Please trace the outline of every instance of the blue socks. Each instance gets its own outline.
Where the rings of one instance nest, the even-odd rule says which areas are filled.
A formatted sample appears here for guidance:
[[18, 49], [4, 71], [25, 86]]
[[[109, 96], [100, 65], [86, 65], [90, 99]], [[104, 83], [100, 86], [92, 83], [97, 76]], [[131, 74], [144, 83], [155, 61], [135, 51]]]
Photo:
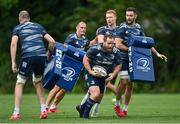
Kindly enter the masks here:
[[92, 107], [96, 102], [97, 101], [95, 101], [90, 98], [88, 98], [82, 106], [81, 104], [81, 109], [83, 112], [83, 113], [82, 117], [85, 118], [89, 118], [89, 114]]

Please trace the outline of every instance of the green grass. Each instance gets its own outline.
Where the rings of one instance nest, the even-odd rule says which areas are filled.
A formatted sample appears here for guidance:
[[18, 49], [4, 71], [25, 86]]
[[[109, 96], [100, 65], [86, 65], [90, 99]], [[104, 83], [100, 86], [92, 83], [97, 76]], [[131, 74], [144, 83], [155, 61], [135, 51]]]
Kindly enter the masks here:
[[64, 98], [62, 102], [58, 106], [60, 111], [57, 113], [53, 113], [49, 114], [48, 119], [44, 120], [40, 120], [39, 117], [39, 107], [37, 98], [34, 94], [32, 95], [24, 95], [23, 98], [22, 106], [21, 111], [21, 120], [15, 121], [9, 120], [9, 118], [13, 110], [13, 105], [14, 101], [13, 95], [0, 95], [0, 123], [56, 123], [180, 123], [180, 95], [178, 94], [134, 94], [132, 98], [131, 102], [129, 106], [129, 116], [126, 118], [121, 119], [116, 117], [113, 110], [113, 102], [111, 101], [114, 96], [113, 94], [106, 94], [101, 104], [100, 109], [99, 116], [95, 118], [85, 119], [80, 118], [77, 116], [79, 116], [75, 109], [75, 106], [80, 103], [81, 100], [83, 96], [83, 94], [67, 94]]

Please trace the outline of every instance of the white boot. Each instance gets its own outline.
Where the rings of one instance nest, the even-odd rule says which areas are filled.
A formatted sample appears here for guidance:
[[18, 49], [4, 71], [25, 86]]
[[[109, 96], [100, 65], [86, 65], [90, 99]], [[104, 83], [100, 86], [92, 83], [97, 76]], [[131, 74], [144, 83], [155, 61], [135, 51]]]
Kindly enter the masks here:
[[93, 117], [97, 117], [98, 115], [99, 107], [100, 105], [101, 104], [97, 103], [93, 106], [91, 113], [91, 115], [89, 116]]

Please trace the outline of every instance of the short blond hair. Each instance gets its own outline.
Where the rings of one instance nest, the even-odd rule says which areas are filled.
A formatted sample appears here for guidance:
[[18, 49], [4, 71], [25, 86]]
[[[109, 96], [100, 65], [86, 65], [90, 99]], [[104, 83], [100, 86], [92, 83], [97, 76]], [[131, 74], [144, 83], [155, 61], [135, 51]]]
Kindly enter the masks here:
[[85, 24], [85, 25], [87, 24], [83, 21], [82, 21], [78, 22], [79, 23], [75, 26], [77, 27], [81, 24]]
[[106, 14], [112, 13], [116, 16], [117, 15], [115, 10], [108, 10], [107, 9]]
[[26, 18], [26, 19], [30, 19], [30, 16], [28, 12], [29, 11], [23, 10], [19, 12], [19, 17]]

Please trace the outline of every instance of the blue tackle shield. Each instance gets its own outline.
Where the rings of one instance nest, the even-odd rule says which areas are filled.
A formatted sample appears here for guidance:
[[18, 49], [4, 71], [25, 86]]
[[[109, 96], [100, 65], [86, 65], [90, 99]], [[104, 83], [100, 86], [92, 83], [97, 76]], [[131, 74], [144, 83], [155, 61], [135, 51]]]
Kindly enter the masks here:
[[[60, 43], [57, 43], [53, 59], [51, 61], [46, 68], [45, 71], [43, 80], [44, 88], [50, 90], [56, 85], [68, 91], [72, 91], [72, 90], [76, 83], [80, 75], [81, 71], [83, 67], [83, 63], [82, 62], [85, 52], [81, 50], [70, 45], [66, 45], [66, 47], [62, 46], [64, 45]], [[50, 63], [55, 63], [53, 64]]]
[[155, 80], [154, 71], [152, 55], [151, 50], [151, 46], [152, 48], [154, 44], [154, 40], [152, 38], [148, 37], [140, 36], [136, 36], [132, 35], [129, 39], [129, 48], [128, 52], [129, 58], [129, 66], [130, 80], [133, 81], [143, 81], [154, 82]]
[[62, 61], [62, 71], [61, 76], [57, 82], [56, 85], [68, 91], [72, 91], [72, 90], [78, 79], [80, 75], [81, 71], [83, 67], [82, 61], [79, 61], [67, 55], [64, 55]]
[[60, 77], [61, 75], [62, 64], [62, 60], [63, 56], [66, 51], [66, 48], [62, 45], [64, 44], [58, 43], [56, 41], [56, 43], [53, 55], [51, 60], [47, 65], [44, 72], [43, 77], [43, 87], [46, 89], [51, 90], [54, 86]]

